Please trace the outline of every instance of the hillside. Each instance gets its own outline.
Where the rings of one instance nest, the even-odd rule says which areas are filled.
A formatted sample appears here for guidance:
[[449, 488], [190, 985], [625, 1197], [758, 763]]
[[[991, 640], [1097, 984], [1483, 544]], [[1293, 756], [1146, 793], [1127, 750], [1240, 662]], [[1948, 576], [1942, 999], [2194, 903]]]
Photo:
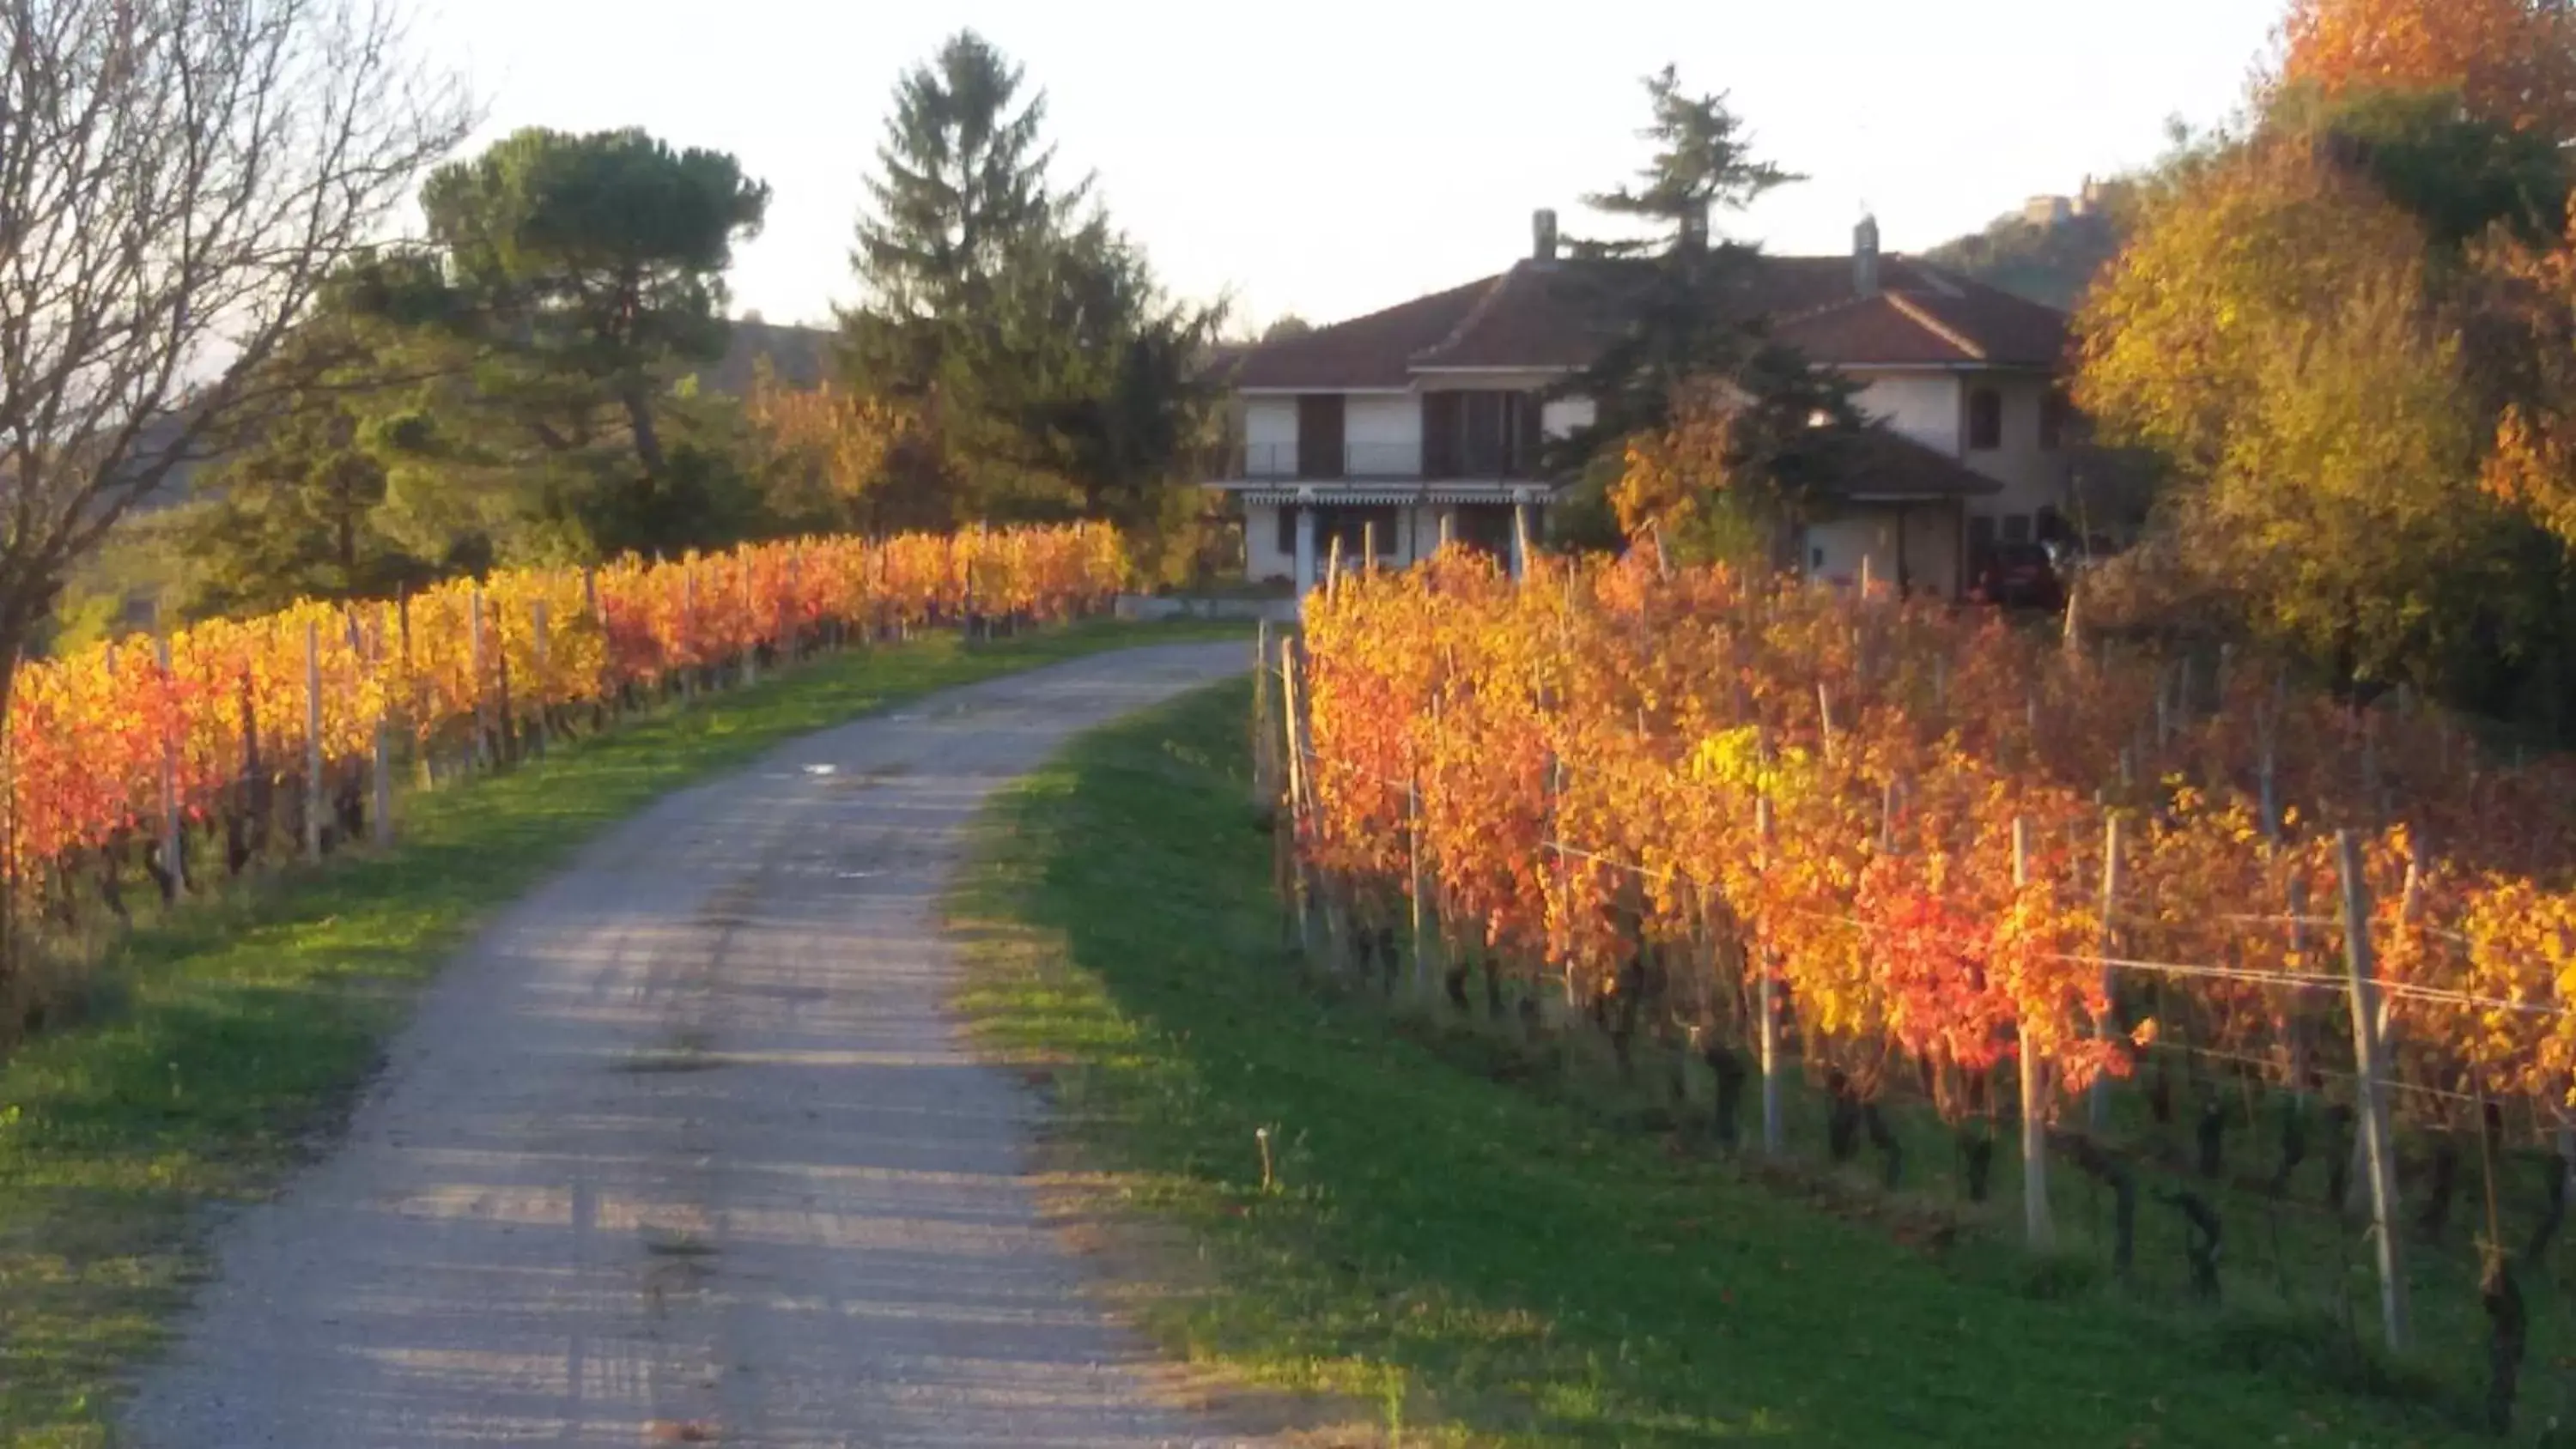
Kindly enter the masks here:
[[1927, 261], [2048, 305], [2071, 310], [2095, 275], [2116, 255], [2125, 235], [2126, 187], [2117, 183], [2105, 188], [2104, 204], [2048, 225], [2034, 224], [2020, 210], [2001, 216], [1982, 231], [1947, 242], [1924, 253]]

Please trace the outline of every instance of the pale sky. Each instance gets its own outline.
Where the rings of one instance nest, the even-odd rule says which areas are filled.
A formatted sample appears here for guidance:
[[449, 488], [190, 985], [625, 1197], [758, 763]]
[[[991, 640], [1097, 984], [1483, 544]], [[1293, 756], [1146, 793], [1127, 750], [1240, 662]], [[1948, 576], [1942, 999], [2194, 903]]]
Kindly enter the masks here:
[[2272, 0], [1612, 0], [1540, 6], [1329, 0], [1245, 7], [1107, 0], [418, 0], [424, 42], [468, 75], [491, 115], [476, 144], [526, 124], [578, 130], [638, 124], [674, 143], [730, 150], [775, 192], [765, 232], [737, 256], [735, 302], [777, 321], [820, 320], [855, 291], [845, 259], [894, 82], [958, 27], [973, 26], [1014, 57], [1048, 94], [1050, 129], [1067, 175], [1094, 170], [1116, 221], [1144, 243], [1168, 286], [1188, 296], [1233, 295], [1244, 331], [1289, 311], [1327, 322], [1489, 274], [1526, 252], [1533, 209], [1556, 206], [1570, 235], [1587, 227], [1579, 196], [1619, 181], [1642, 160], [1643, 75], [1673, 61], [1693, 90], [1727, 90], [1768, 158], [1813, 177], [1720, 227], [1781, 252], [1843, 251], [1864, 205], [1877, 213], [1891, 249], [1927, 248], [2045, 194], [2155, 158], [2169, 115], [2208, 123], [2235, 107], [2283, 5]]

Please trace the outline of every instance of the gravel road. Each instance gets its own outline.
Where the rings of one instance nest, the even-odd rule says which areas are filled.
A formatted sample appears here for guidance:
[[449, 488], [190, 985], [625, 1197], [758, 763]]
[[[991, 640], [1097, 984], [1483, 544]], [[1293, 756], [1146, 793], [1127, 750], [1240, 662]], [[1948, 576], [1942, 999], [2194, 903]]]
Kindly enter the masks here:
[[120, 1441], [167, 1449], [706, 1443], [741, 1446], [1145, 1446], [1228, 1442], [1148, 1394], [1141, 1350], [1081, 1296], [1081, 1270], [1041, 1224], [1025, 1176], [1034, 1107], [1015, 1080], [973, 1062], [943, 1004], [954, 969], [935, 912], [970, 819], [992, 789], [1039, 765], [1073, 733], [1247, 667], [1246, 644], [1137, 648], [992, 681], [801, 740], [744, 773], [667, 799], [598, 842], [487, 928], [428, 992], [334, 1154], [216, 1233], [217, 1272], [130, 1404]]

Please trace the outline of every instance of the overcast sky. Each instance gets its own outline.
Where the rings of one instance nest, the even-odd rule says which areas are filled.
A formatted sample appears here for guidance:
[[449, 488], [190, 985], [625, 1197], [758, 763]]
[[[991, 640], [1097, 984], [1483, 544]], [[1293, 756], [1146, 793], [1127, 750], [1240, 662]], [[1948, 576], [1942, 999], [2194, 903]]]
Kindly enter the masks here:
[[1144, 242], [1169, 285], [1191, 295], [1232, 294], [1247, 328], [1289, 311], [1327, 322], [1490, 273], [1526, 250], [1532, 209], [1554, 205], [1580, 234], [1579, 195], [1615, 182], [1642, 160], [1643, 75], [1672, 61], [1692, 88], [1729, 90], [1767, 157], [1812, 177], [1722, 227], [1785, 252], [1842, 251], [1864, 206], [1878, 213], [1890, 248], [1918, 250], [1977, 227], [2033, 194], [2059, 192], [2158, 155], [2168, 116], [2206, 123], [2233, 109], [2278, 17], [2279, 0], [1939, 0], [1626, 0], [1542, 6], [1335, 0], [1253, 6], [1057, 0], [418, 0], [429, 46], [468, 73], [491, 111], [483, 140], [527, 124], [579, 129], [639, 124], [675, 143], [729, 149], [776, 193], [765, 233], [737, 258], [736, 304], [776, 320], [819, 320], [853, 292], [845, 255], [894, 81], [956, 29], [971, 25], [1016, 58], [1049, 97], [1051, 130], [1067, 172], [1095, 171], [1117, 221]]

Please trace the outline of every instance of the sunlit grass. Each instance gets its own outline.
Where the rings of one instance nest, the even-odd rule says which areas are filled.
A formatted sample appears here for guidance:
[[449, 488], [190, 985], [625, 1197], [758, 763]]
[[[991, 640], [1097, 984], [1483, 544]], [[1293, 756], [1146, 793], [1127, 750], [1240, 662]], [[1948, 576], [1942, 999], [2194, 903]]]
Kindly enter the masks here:
[[[953, 900], [972, 962], [965, 1002], [989, 1048], [1049, 1083], [1063, 1153], [1093, 1187], [1085, 1197], [1144, 1246], [1122, 1297], [1164, 1348], [1241, 1382], [1334, 1396], [1333, 1418], [1403, 1425], [1403, 1443], [1643, 1446], [1755, 1440], [1809, 1445], [2386, 1445], [2470, 1442], [2417, 1398], [2364, 1399], [2278, 1363], [2278, 1345], [2234, 1319], [2127, 1298], [2094, 1275], [2045, 1269], [1989, 1238], [1911, 1247], [1894, 1225], [1740, 1168], [1549, 1092], [1496, 1084], [1455, 1041], [1430, 1042], [1374, 1004], [1316, 990], [1283, 947], [1266, 837], [1253, 817], [1241, 762], [1249, 686], [1235, 684], [1094, 734], [992, 808], [976, 867]], [[1277, 1187], [1262, 1192], [1256, 1130], [1272, 1130]]]
[[746, 691], [709, 697], [693, 709], [643, 719], [511, 773], [405, 799], [399, 848], [273, 879], [140, 931], [113, 953], [93, 1021], [33, 1041], [0, 1066], [0, 1444], [13, 1449], [107, 1444], [106, 1417], [120, 1376], [155, 1346], [162, 1323], [184, 1294], [208, 1204], [255, 1200], [328, 1135], [418, 985], [491, 912], [592, 835], [671, 789], [746, 762], [777, 742], [936, 690], [1110, 647], [1244, 633], [1239, 627], [1097, 625], [969, 647], [947, 637], [813, 661]]

